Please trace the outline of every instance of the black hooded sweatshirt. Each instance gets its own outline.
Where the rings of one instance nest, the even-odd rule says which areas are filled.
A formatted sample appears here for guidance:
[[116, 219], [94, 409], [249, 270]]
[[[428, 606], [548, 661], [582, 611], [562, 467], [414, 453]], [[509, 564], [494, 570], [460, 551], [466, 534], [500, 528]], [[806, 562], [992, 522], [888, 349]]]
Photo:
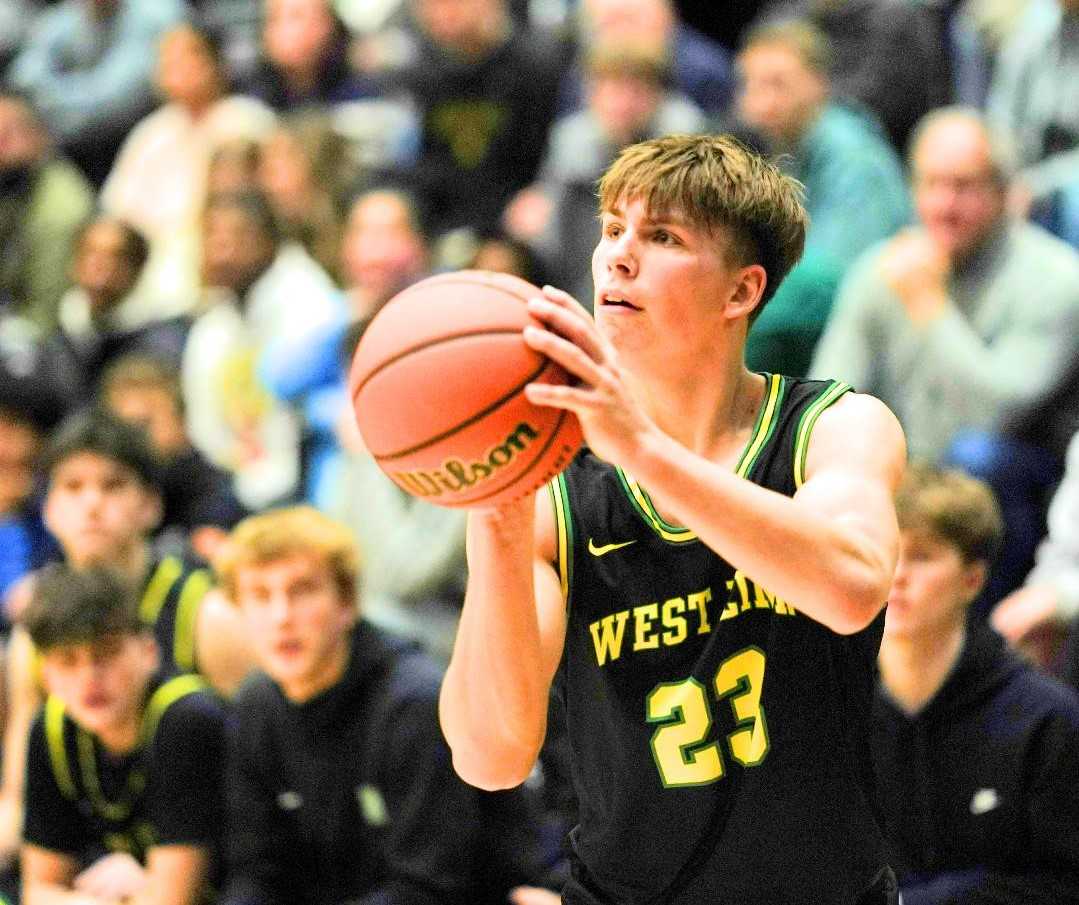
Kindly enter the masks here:
[[879, 682], [874, 703], [872, 745], [890, 860], [898, 875], [904, 905], [1062, 905], [1079, 902], [1079, 700], [1071, 690], [1023, 662], [988, 627], [971, 628], [959, 659], [940, 689], [918, 714], [910, 716], [899, 709]]

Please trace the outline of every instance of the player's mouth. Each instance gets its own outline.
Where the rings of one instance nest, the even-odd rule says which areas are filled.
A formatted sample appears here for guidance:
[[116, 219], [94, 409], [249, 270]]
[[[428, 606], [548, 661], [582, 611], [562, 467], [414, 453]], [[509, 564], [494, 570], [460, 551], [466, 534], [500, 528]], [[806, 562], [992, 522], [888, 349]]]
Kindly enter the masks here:
[[619, 308], [633, 311], [637, 311], [641, 310], [638, 306], [629, 301], [623, 294], [611, 291], [600, 293], [600, 303], [603, 308], [608, 309], [615, 309]]
[[303, 650], [303, 645], [301, 641], [294, 640], [284, 640], [277, 642], [274, 646], [275, 653], [279, 656], [285, 658], [290, 659], [299, 655]]

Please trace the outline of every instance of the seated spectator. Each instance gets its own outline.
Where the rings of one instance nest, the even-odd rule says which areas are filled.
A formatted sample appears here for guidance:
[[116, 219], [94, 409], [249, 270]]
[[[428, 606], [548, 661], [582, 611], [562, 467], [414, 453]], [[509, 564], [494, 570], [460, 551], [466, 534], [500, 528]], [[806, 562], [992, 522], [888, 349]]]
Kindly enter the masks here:
[[257, 515], [238, 525], [216, 566], [220, 582], [243, 616], [263, 671], [250, 677], [235, 700], [236, 720], [229, 753], [229, 869], [224, 905], [320, 905], [337, 902], [496, 904], [504, 902], [508, 888], [537, 879], [528, 859], [534, 854], [535, 830], [522, 790], [483, 794], [456, 778], [438, 723], [439, 670], [420, 650], [382, 633], [357, 615], [358, 555], [349, 531], [315, 510], [303, 507]]
[[878, 118], [896, 151], [905, 152], [911, 129], [928, 111], [952, 102], [953, 94], [947, 48], [940, 15], [927, 4], [902, 0], [772, 0], [761, 15], [765, 21], [779, 18], [806, 17], [828, 37], [835, 57], [831, 72], [832, 92], [837, 99], [862, 105]]
[[[913, 193], [919, 224], [863, 255], [843, 283], [834, 312], [813, 363], [813, 373], [833, 375], [883, 399], [901, 419], [912, 455], [937, 462], [946, 456], [990, 481], [1005, 510], [1007, 539], [986, 591], [973, 610], [978, 613], [1016, 586], [1030, 568], [1033, 551], [1040, 537], [1045, 485], [1059, 476], [1058, 466], [1046, 468], [1046, 451], [1004, 434], [1005, 426], [1039, 409], [1079, 351], [1079, 259], [1075, 251], [1037, 226], [1009, 219], [1004, 205], [1012, 172], [1008, 151], [978, 112], [962, 108], [946, 108], [930, 114], [915, 131], [911, 153]], [[997, 435], [992, 445], [954, 446], [961, 431], [986, 431]], [[1037, 274], [1037, 297], [1031, 296], [1031, 274]]]
[[258, 175], [259, 186], [273, 207], [282, 236], [301, 245], [327, 272], [336, 277], [339, 273], [339, 255], [341, 239], [343, 196], [357, 180], [357, 167], [353, 166], [346, 140], [335, 130], [329, 115], [307, 112], [286, 118], [264, 138], [260, 149]]
[[189, 310], [198, 297], [198, 221], [206, 195], [207, 170], [213, 149], [227, 142], [244, 138], [258, 140], [271, 130], [275, 116], [265, 105], [252, 98], [229, 94], [222, 49], [210, 33], [186, 22], [167, 30], [157, 48], [156, 89], [164, 103], [131, 129], [101, 190], [101, 204], [107, 212], [132, 224], [148, 238], [152, 251], [140, 288], [159, 312], [166, 303], [170, 310]]
[[349, 33], [329, 0], [263, 0], [262, 57], [245, 92], [259, 98], [277, 111], [294, 111], [306, 108], [326, 109], [342, 103], [373, 96], [379, 91], [374, 81], [353, 71], [348, 60]]
[[1069, 447], [1063, 478], [1053, 495], [1048, 511], [1048, 534], [1037, 549], [1035, 566], [1026, 577], [1024, 584], [999, 602], [991, 614], [992, 626], [1011, 644], [1022, 645], [1044, 629], [1064, 631], [1079, 618], [1079, 432], [1073, 438]]
[[[43, 438], [43, 427], [22, 411], [5, 407], [0, 403], [0, 601], [4, 600], [13, 586], [28, 573], [41, 566], [56, 553], [54, 544], [47, 534], [35, 494], [35, 457]], [[0, 621], [3, 634], [9, 628], [4, 621]]]
[[880, 680], [873, 711], [872, 749], [890, 861], [898, 876], [904, 905], [942, 905], [948, 903], [1017, 902], [1042, 905], [1079, 901], [1079, 799], [1074, 778], [1079, 767], [1079, 698], [1069, 689], [1020, 660], [984, 625], [970, 625], [965, 609], [978, 594], [1002, 537], [1001, 517], [987, 486], [959, 472], [916, 467], [909, 471], [896, 500], [902, 539], [880, 654]]
[[530, 246], [499, 230], [493, 230], [476, 236], [476, 243], [465, 265], [469, 269], [485, 270], [517, 276], [537, 286], [542, 286], [548, 282], [544, 266]]
[[675, 132], [696, 132], [705, 130], [704, 114], [689, 99], [670, 90], [667, 60], [633, 45], [597, 46], [587, 50], [587, 107], [560, 119], [554, 125], [537, 182], [516, 195], [502, 217], [510, 233], [534, 245], [557, 284], [590, 306], [593, 292], [590, 258], [599, 236], [599, 224], [595, 214], [595, 184], [622, 148], [637, 141]]
[[189, 439], [213, 463], [233, 474], [235, 496], [250, 510], [297, 498], [302, 491], [301, 445], [303, 425], [296, 410], [272, 396], [259, 374], [259, 359], [274, 345], [339, 321], [344, 303], [327, 273], [296, 243], [281, 242], [275, 217], [265, 198], [255, 192], [210, 197], [204, 217], [203, 274], [207, 305], [192, 327], [184, 352], [181, 372]]
[[117, 418], [143, 428], [159, 460], [163, 513], [154, 541], [156, 551], [180, 554], [190, 551], [205, 562], [209, 562], [228, 531], [246, 514], [232, 492], [230, 475], [210, 463], [191, 445], [186, 433], [182, 393], [177, 369], [157, 359], [132, 355], [118, 359], [106, 370], [101, 381], [100, 400], [104, 408]]
[[208, 199], [215, 196], [259, 191], [259, 180], [258, 175], [261, 155], [259, 143], [246, 139], [234, 139], [225, 142], [215, 148], [210, 157], [207, 173], [207, 190], [200, 209], [200, 227], [202, 226], [201, 217]]
[[[62, 423], [45, 448], [43, 469], [47, 482], [44, 510], [46, 526], [59, 542], [66, 564], [77, 571], [103, 567], [116, 572], [140, 588], [139, 614], [157, 638], [162, 666], [181, 671], [196, 670], [220, 691], [230, 694], [246, 674], [250, 664], [248, 649], [234, 613], [216, 592], [210, 592], [211, 580], [208, 573], [174, 556], [155, 557], [148, 538], [160, 519], [161, 505], [156, 463], [148, 444], [139, 430], [104, 416], [81, 412]], [[27, 731], [42, 699], [36, 654], [24, 629], [15, 625], [4, 666], [9, 709], [4, 729], [3, 784], [0, 794], [0, 841], [17, 838]], [[10, 599], [9, 616], [19, 621], [32, 580]]]
[[634, 46], [641, 52], [666, 60], [670, 67], [670, 90], [687, 98], [712, 118], [720, 120], [727, 118], [734, 91], [735, 79], [730, 54], [724, 47], [682, 21], [671, 0], [581, 0], [579, 7], [576, 60], [563, 77], [559, 93], [559, 112], [565, 114], [581, 109], [586, 105], [588, 76], [586, 62], [592, 49], [601, 46]]
[[38, 12], [20, 52], [7, 70], [7, 81], [28, 95], [66, 154], [76, 161], [95, 185], [103, 183], [124, 136], [152, 106], [152, 68], [156, 43], [164, 30], [181, 20], [185, 10], [183, 0], [160, 0], [151, 4], [134, 0], [64, 0]]
[[409, 0], [409, 8], [418, 25], [420, 37], [414, 61], [396, 76], [395, 87], [406, 91], [415, 105], [419, 122], [419, 151], [414, 165], [406, 166], [400, 177], [419, 196], [432, 237], [463, 226], [478, 230], [496, 226], [508, 199], [535, 178], [555, 111], [558, 63], [536, 34], [516, 24], [508, 14], [505, 0]]
[[841, 105], [831, 97], [832, 54], [827, 38], [810, 23], [792, 20], [758, 26], [748, 33], [737, 61], [744, 80], [737, 104], [741, 122], [762, 134], [787, 171], [805, 185], [805, 203], [810, 216], [804, 255], [751, 328], [747, 346], [747, 362], [752, 369], [804, 375], [829, 314], [838, 282], [858, 254], [903, 226], [909, 219], [909, 207], [901, 163], [876, 123], [855, 109]]
[[351, 419], [351, 406], [348, 401], [347, 375], [358, 336], [385, 302], [410, 284], [428, 275], [429, 249], [414, 202], [407, 194], [391, 189], [373, 189], [358, 196], [351, 206], [340, 251], [346, 302], [329, 321], [312, 320], [308, 325], [296, 325], [291, 333], [278, 337], [261, 357], [260, 373], [270, 391], [278, 398], [303, 407], [307, 441], [305, 498], [320, 508], [336, 507], [342, 494], [341, 473], [344, 466], [338, 435], [342, 419]]
[[55, 328], [60, 299], [67, 286], [68, 267], [78, 230], [90, 215], [94, 204], [93, 191], [80, 172], [69, 162], [52, 154], [47, 132], [26, 99], [0, 90], [0, 308], [6, 315], [15, 314], [31, 321], [46, 333]]
[[1031, 4], [1013, 36], [1000, 50], [987, 100], [987, 111], [991, 122], [1003, 132], [1017, 138], [1020, 168], [1011, 187], [1011, 208], [1022, 217], [1034, 211], [1038, 219], [1075, 247], [1079, 247], [1079, 111], [1074, 86], [1079, 78], [1079, 0], [1041, 0]]
[[134, 291], [149, 254], [146, 239], [128, 223], [110, 216], [99, 216], [84, 227], [78, 240], [70, 270], [74, 285], [64, 296], [60, 305], [58, 339], [71, 356], [81, 375], [86, 400], [94, 397], [103, 370], [116, 358], [128, 354], [146, 354], [178, 366], [190, 324], [189, 318], [182, 316], [160, 318]]
[[207, 886], [220, 878], [219, 854], [224, 814], [225, 711], [199, 678], [162, 672], [157, 642], [140, 616], [138, 594], [121, 576], [104, 569], [77, 570], [69, 566], [52, 566], [41, 574], [22, 621], [40, 656], [41, 672], [49, 696], [30, 733], [27, 756], [26, 813], [21, 859], [22, 901], [27, 904], [63, 901], [105, 905], [121, 901], [151, 905], [197, 905], [206, 901]]

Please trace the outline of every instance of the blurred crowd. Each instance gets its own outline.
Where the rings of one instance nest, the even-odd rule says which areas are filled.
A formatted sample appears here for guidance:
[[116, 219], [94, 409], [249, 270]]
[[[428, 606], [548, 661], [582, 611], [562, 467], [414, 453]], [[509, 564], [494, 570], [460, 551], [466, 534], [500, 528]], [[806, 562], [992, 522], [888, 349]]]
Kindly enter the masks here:
[[[921, 688], [900, 664], [958, 631], [939, 620], [885, 639], [879, 719], [889, 742], [883, 796], [907, 824], [892, 826], [906, 903], [1079, 901], [1079, 380], [1079, 0], [757, 0], [744, 22], [713, 3], [695, 27], [671, 0], [0, 0], [0, 588], [5, 692], [0, 857], [15, 902], [22, 845], [23, 902], [46, 902], [51, 888], [77, 889], [83, 903], [200, 901], [207, 883], [229, 904], [556, 901], [574, 805], [556, 711], [537, 774], [519, 791], [480, 794], [455, 780], [436, 723], [437, 676], [451, 646], [465, 583], [464, 515], [407, 497], [376, 468], [355, 428], [347, 388], [348, 363], [367, 322], [400, 290], [431, 273], [473, 267], [560, 286], [591, 307], [591, 252], [597, 238], [596, 180], [624, 145], [669, 132], [727, 131], [778, 161], [803, 184], [811, 222], [804, 255], [751, 330], [747, 354], [752, 370], [839, 378], [886, 401], [904, 425], [912, 458], [943, 471], [909, 491], [909, 525], [977, 570], [952, 575], [956, 618], [982, 646], [960, 661], [971, 683], [1022, 668], [1024, 711], [1038, 714], [1037, 743], [991, 761], [1038, 774], [1029, 787], [981, 785], [947, 797], [968, 776], [907, 776], [904, 757], [970, 758], [955, 735], [927, 748], [925, 724], [945, 680]], [[144, 734], [129, 743], [87, 727], [90, 692], [70, 691], [85, 646], [93, 662], [123, 659]], [[1024, 841], [1003, 852], [1001, 822], [930, 847], [917, 833], [959, 808], [1005, 822]], [[298, 625], [269, 613], [278, 599], [303, 600], [313, 615]], [[187, 821], [155, 816], [169, 801], [192, 800]], [[155, 660], [139, 660], [140, 625], [155, 639]], [[188, 761], [140, 754], [162, 746], [188, 753]], [[162, 850], [195, 852], [195, 861], [155, 861]], [[132, 650], [98, 651], [118, 630]], [[198, 879], [172, 888], [169, 870]], [[955, 525], [981, 524], [981, 542]]]

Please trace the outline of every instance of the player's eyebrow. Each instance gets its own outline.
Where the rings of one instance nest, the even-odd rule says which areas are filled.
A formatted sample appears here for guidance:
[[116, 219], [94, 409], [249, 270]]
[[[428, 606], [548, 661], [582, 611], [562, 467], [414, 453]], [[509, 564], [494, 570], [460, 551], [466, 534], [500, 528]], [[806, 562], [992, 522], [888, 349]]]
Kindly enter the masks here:
[[[674, 211], [666, 210], [658, 212], [654, 215], [648, 214], [642, 217], [642, 223], [650, 227], [661, 226], [666, 226], [688, 228], [691, 224], [686, 218]], [[618, 206], [613, 206], [601, 212], [601, 216], [605, 215], [622, 219], [626, 218], [624, 213]]]

